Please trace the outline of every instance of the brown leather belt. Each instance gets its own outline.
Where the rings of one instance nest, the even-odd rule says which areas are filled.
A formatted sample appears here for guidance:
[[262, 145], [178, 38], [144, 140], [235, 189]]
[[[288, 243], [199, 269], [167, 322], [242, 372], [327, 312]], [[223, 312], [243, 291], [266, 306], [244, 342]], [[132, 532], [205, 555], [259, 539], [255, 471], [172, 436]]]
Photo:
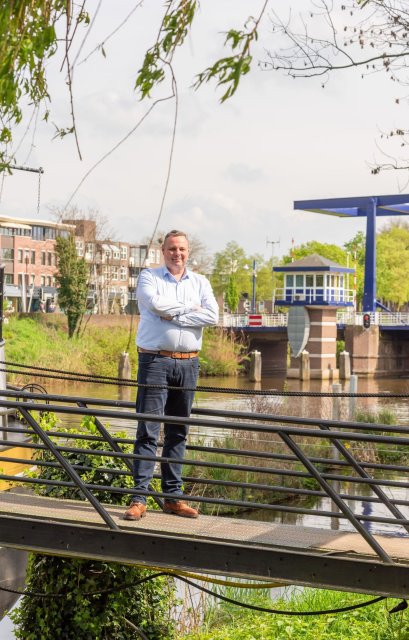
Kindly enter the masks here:
[[178, 359], [189, 359], [197, 357], [199, 353], [198, 351], [192, 352], [176, 352], [161, 350], [150, 350], [138, 347], [138, 352], [143, 353], [153, 354]]

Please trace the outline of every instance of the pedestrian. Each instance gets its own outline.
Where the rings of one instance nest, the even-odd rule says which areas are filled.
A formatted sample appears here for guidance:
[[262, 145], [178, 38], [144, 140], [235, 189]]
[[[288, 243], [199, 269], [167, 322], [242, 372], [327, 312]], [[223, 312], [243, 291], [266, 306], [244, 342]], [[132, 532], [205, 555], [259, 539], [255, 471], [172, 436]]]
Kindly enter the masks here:
[[[138, 388], [136, 404], [136, 413], [189, 417], [193, 401], [199, 370], [199, 351], [201, 347], [203, 327], [217, 324], [218, 318], [218, 306], [207, 278], [188, 269], [189, 245], [187, 236], [183, 231], [172, 230], [165, 237], [162, 247], [164, 266], [143, 270], [139, 276], [136, 295], [140, 312], [140, 320], [136, 338], [138, 353]], [[124, 516], [126, 520], [138, 520], [146, 515], [146, 494], [153, 475], [161, 421], [151, 421], [139, 420], [134, 448], [134, 453], [140, 456], [150, 456], [150, 460], [134, 459], [134, 490], [131, 504]], [[183, 494], [181, 474], [182, 462], [162, 462], [161, 467], [162, 492], [166, 495], [163, 512], [191, 518], [198, 518], [198, 511], [182, 500]], [[186, 424], [165, 423], [162, 457], [181, 461], [184, 457], [188, 428]], [[169, 389], [163, 387], [177, 387], [180, 389]]]

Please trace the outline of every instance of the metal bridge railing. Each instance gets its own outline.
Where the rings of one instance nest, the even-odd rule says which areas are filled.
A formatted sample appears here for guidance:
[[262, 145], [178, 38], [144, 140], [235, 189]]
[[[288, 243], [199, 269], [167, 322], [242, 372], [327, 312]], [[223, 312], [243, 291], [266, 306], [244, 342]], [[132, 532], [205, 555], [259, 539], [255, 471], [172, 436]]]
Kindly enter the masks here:
[[[388, 312], [382, 311], [380, 312], [371, 312], [370, 315], [371, 324], [380, 326], [401, 327], [409, 326], [409, 312]], [[363, 312], [356, 312], [352, 309], [339, 309], [337, 312], [337, 324], [363, 326]], [[220, 321], [220, 325], [224, 327], [237, 328], [243, 328], [249, 326], [249, 314], [223, 314]], [[286, 313], [277, 313], [271, 314], [259, 313], [262, 317], [261, 326], [266, 327], [286, 327], [288, 317]]]
[[[359, 533], [382, 560], [389, 563], [393, 561], [372, 532], [373, 526], [382, 526], [383, 532], [404, 536], [409, 534], [409, 502], [404, 495], [408, 488], [409, 426], [370, 424], [201, 408], [193, 411], [189, 424], [200, 427], [204, 435], [201, 440], [189, 443], [184, 461], [155, 457], [156, 462], [183, 462], [186, 499], [200, 503], [206, 509], [217, 509], [219, 515], [230, 511], [262, 509], [269, 512], [311, 515], [322, 520], [330, 518], [332, 522], [349, 522], [349, 526]], [[133, 403], [89, 398], [2, 391], [6, 399], [0, 400], [0, 408], [17, 410], [26, 423], [5, 428], [0, 441], [0, 480], [23, 483], [27, 486], [44, 485], [51, 489], [61, 486], [74, 488], [94, 507], [109, 528], [119, 529], [97, 496], [101, 492], [118, 497], [129, 496], [130, 490], [124, 486], [111, 486], [103, 481], [107, 473], [118, 480], [131, 475], [132, 461], [137, 458], [150, 459], [146, 456], [138, 456], [123, 450], [133, 443], [132, 432], [126, 437], [115, 437], [103, 423], [123, 420], [129, 433], [136, 427], [138, 417], [147, 421], [158, 419], [150, 414], [135, 414]], [[68, 432], [60, 428], [44, 429], [39, 418], [42, 412], [51, 412], [61, 417], [95, 416], [95, 432], [91, 433], [77, 426]], [[12, 446], [31, 448], [34, 452], [32, 463], [40, 471], [37, 477], [7, 473], [6, 463], [28, 463], [25, 458], [9, 457]], [[67, 479], [58, 481], [43, 475], [42, 470], [55, 467], [63, 469]], [[330, 507], [313, 508], [309, 501], [329, 497]], [[97, 469], [100, 473], [99, 484], [87, 482], [87, 473]], [[145, 493], [159, 500], [172, 496], [152, 489]], [[375, 513], [368, 513], [358, 507], [362, 500], [376, 508]], [[167, 416], [168, 423], [184, 423], [187, 419]], [[384, 461], [377, 460], [376, 453], [381, 447]], [[115, 467], [106, 467], [106, 459], [115, 460]], [[92, 449], [82, 446], [82, 442], [94, 443]], [[365, 488], [364, 498], [358, 492]]]

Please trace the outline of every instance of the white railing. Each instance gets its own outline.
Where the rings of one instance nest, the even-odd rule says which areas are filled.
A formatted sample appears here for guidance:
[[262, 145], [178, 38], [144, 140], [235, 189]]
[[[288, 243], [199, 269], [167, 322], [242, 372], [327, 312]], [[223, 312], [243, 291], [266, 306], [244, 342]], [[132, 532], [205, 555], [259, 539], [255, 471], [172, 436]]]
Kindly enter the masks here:
[[[371, 325], [394, 326], [409, 326], [409, 312], [383, 312], [374, 312], [370, 313]], [[219, 325], [224, 327], [237, 328], [242, 328], [250, 326], [249, 319], [249, 314], [223, 314], [220, 319]], [[341, 309], [337, 311], [337, 324], [363, 326], [363, 312], [355, 312], [349, 309]], [[276, 313], [274, 314], [255, 314], [262, 316], [261, 327], [287, 327], [287, 314]]]
[[290, 303], [299, 302], [304, 302], [307, 304], [319, 301], [328, 302], [352, 303], [354, 299], [354, 292], [352, 289], [348, 289], [333, 287], [315, 287], [294, 287], [292, 288], [288, 287], [275, 290], [275, 300], [285, 300]]
[[[244, 327], [249, 326], [249, 316], [253, 314], [223, 314], [219, 324], [224, 327]], [[254, 315], [262, 315], [262, 327], [287, 327], [287, 314], [278, 313], [272, 314], [263, 314], [257, 313]]]
[[[375, 325], [392, 326], [409, 326], [409, 312], [389, 312], [381, 311], [379, 312], [371, 312], [369, 313], [371, 324]], [[341, 309], [337, 311], [337, 323], [340, 324], [354, 325], [363, 326], [363, 318], [364, 312], [355, 312], [352, 310], [345, 310]]]

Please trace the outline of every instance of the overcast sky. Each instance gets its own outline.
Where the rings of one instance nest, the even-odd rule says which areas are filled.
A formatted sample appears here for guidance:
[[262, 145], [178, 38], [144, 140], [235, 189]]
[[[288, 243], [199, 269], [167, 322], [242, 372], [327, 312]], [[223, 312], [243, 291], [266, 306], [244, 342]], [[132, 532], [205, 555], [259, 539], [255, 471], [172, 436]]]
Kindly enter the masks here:
[[[193, 91], [191, 86], [195, 75], [222, 54], [223, 32], [231, 27], [240, 28], [250, 14], [258, 14], [262, 0], [203, 0], [191, 35], [175, 59], [179, 96], [179, 112], [172, 172], [159, 229], [181, 228], [201, 238], [211, 253], [223, 249], [230, 239], [239, 243], [248, 253], [272, 254], [267, 240], [281, 242], [274, 255], [287, 253], [293, 237], [296, 245], [313, 239], [343, 244], [364, 226], [361, 220], [343, 220], [311, 213], [293, 211], [293, 201], [299, 199], [398, 193], [404, 176], [391, 171], [372, 177], [369, 164], [383, 158], [377, 149], [380, 131], [402, 126], [407, 106], [394, 103], [400, 89], [381, 73], [361, 79], [360, 72], [348, 71], [332, 77], [324, 90], [319, 79], [293, 80], [277, 72], [261, 71], [255, 63], [251, 74], [242, 79], [237, 95], [223, 105], [219, 103], [220, 92], [212, 85]], [[39, 120], [30, 154], [31, 132], [19, 149], [16, 163], [44, 169], [41, 192], [40, 218], [50, 218], [50, 206], [64, 207], [88, 170], [132, 129], [151, 104], [147, 101], [139, 102], [132, 88], [146, 49], [155, 41], [164, 1], [147, 0], [133, 14], [126, 25], [105, 44], [106, 58], [99, 51], [80, 63], [124, 18], [138, 2], [134, 0], [103, 0], [97, 17], [80, 54], [74, 72], [74, 90], [77, 124], [83, 160], [79, 160], [72, 135], [53, 141], [54, 129]], [[137, 242], [152, 233], [159, 211], [169, 159], [175, 104], [171, 99], [157, 106], [142, 125], [86, 179], [71, 202], [81, 209], [97, 209], [110, 220], [116, 239]], [[0, 207], [1, 215], [37, 217], [37, 174], [17, 172], [5, 179]], [[50, 121], [64, 127], [70, 126], [66, 87], [57, 60], [50, 61], [52, 108]], [[272, 36], [267, 14], [262, 27], [256, 58], [263, 58]], [[154, 96], [163, 98], [171, 92], [167, 82]], [[275, 8], [286, 10], [288, 1], [274, 2]], [[297, 7], [308, 4], [307, 0], [297, 0]], [[97, 7], [97, 0], [91, 0], [88, 8]], [[77, 42], [81, 45], [83, 29]]]

